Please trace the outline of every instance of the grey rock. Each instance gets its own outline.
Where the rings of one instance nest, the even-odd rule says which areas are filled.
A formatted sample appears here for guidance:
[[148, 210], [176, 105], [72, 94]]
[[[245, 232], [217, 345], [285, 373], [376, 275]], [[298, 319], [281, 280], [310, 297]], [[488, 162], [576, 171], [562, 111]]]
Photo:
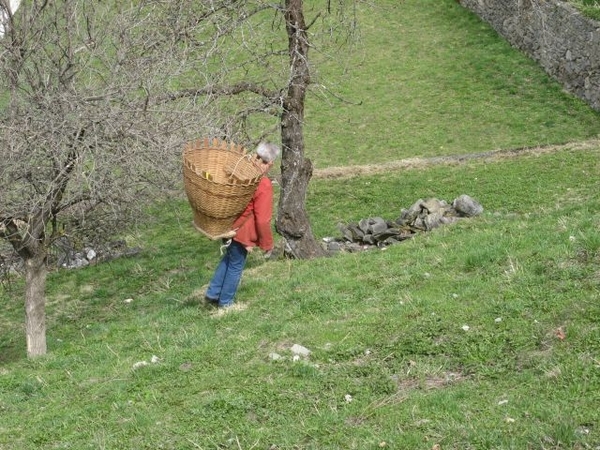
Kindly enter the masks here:
[[483, 209], [482, 205], [468, 195], [461, 195], [453, 201], [452, 205], [455, 210], [459, 216], [464, 217], [473, 217], [478, 215], [482, 213]]
[[290, 349], [292, 353], [297, 355], [304, 356], [308, 356], [311, 352], [310, 350], [303, 346], [298, 344], [294, 344]]
[[369, 218], [368, 231], [369, 233], [374, 235], [380, 233], [384, 231], [388, 228], [388, 226], [386, 222], [383, 218], [379, 217]]

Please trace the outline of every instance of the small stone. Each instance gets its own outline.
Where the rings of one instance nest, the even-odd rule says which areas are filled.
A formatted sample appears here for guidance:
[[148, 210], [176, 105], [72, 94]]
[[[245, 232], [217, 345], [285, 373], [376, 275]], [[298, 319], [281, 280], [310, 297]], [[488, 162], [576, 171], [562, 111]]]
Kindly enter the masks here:
[[327, 249], [332, 252], [337, 252], [341, 251], [342, 247], [340, 243], [338, 242], [331, 242], [327, 244]]
[[305, 347], [304, 347], [298, 344], [294, 344], [291, 348], [290, 351], [296, 355], [307, 356], [312, 352]]
[[184, 362], [186, 363], [182, 363], [179, 367], [180, 370], [186, 372], [192, 369], [192, 364], [188, 362]]
[[453, 201], [452, 206], [460, 216], [468, 217], [472, 217], [480, 214], [484, 211], [482, 205], [467, 195], [461, 195]]
[[135, 363], [134, 363], [132, 367], [135, 370], [148, 365], [149, 363], [146, 361], [140, 361]]

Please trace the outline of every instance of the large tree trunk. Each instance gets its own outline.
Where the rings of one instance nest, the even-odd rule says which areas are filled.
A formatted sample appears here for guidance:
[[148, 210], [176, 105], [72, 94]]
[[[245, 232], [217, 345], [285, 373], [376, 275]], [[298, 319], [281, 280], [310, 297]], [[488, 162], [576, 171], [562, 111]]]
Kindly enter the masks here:
[[281, 133], [283, 150], [281, 167], [282, 177], [282, 192], [280, 196], [276, 226], [277, 231], [286, 241], [286, 253], [296, 258], [307, 259], [325, 255], [325, 250], [314, 238], [305, 205], [307, 187], [312, 174], [312, 162], [304, 156], [303, 122], [306, 90], [310, 82], [308, 55], [309, 44], [303, 12], [303, 0], [286, 0], [285, 18], [289, 44], [291, 75], [286, 96], [283, 103], [283, 110], [281, 118]]
[[26, 280], [25, 294], [26, 328], [27, 354], [30, 358], [46, 354], [47, 350], [46, 337], [45, 308], [45, 290], [47, 270], [45, 260], [45, 255], [36, 255], [25, 260]]

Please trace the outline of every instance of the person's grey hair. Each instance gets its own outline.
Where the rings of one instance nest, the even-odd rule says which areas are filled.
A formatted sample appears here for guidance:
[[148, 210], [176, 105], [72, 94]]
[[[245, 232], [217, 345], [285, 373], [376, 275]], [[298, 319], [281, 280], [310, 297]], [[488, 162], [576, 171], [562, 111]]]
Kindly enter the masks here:
[[279, 146], [272, 143], [261, 142], [256, 149], [256, 153], [263, 161], [268, 162], [272, 162], [279, 156], [280, 150]]

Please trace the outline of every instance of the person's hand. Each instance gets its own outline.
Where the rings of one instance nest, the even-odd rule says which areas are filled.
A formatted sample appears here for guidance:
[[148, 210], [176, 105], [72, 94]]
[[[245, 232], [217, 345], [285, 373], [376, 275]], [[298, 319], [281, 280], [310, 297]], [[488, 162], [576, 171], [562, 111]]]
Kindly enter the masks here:
[[231, 230], [225, 233], [220, 236], [219, 237], [223, 239], [230, 239], [236, 236], [237, 232], [237, 230]]
[[245, 247], [246, 251], [249, 253], [251, 253], [254, 247], [250, 246], [246, 246], [248, 247]]

